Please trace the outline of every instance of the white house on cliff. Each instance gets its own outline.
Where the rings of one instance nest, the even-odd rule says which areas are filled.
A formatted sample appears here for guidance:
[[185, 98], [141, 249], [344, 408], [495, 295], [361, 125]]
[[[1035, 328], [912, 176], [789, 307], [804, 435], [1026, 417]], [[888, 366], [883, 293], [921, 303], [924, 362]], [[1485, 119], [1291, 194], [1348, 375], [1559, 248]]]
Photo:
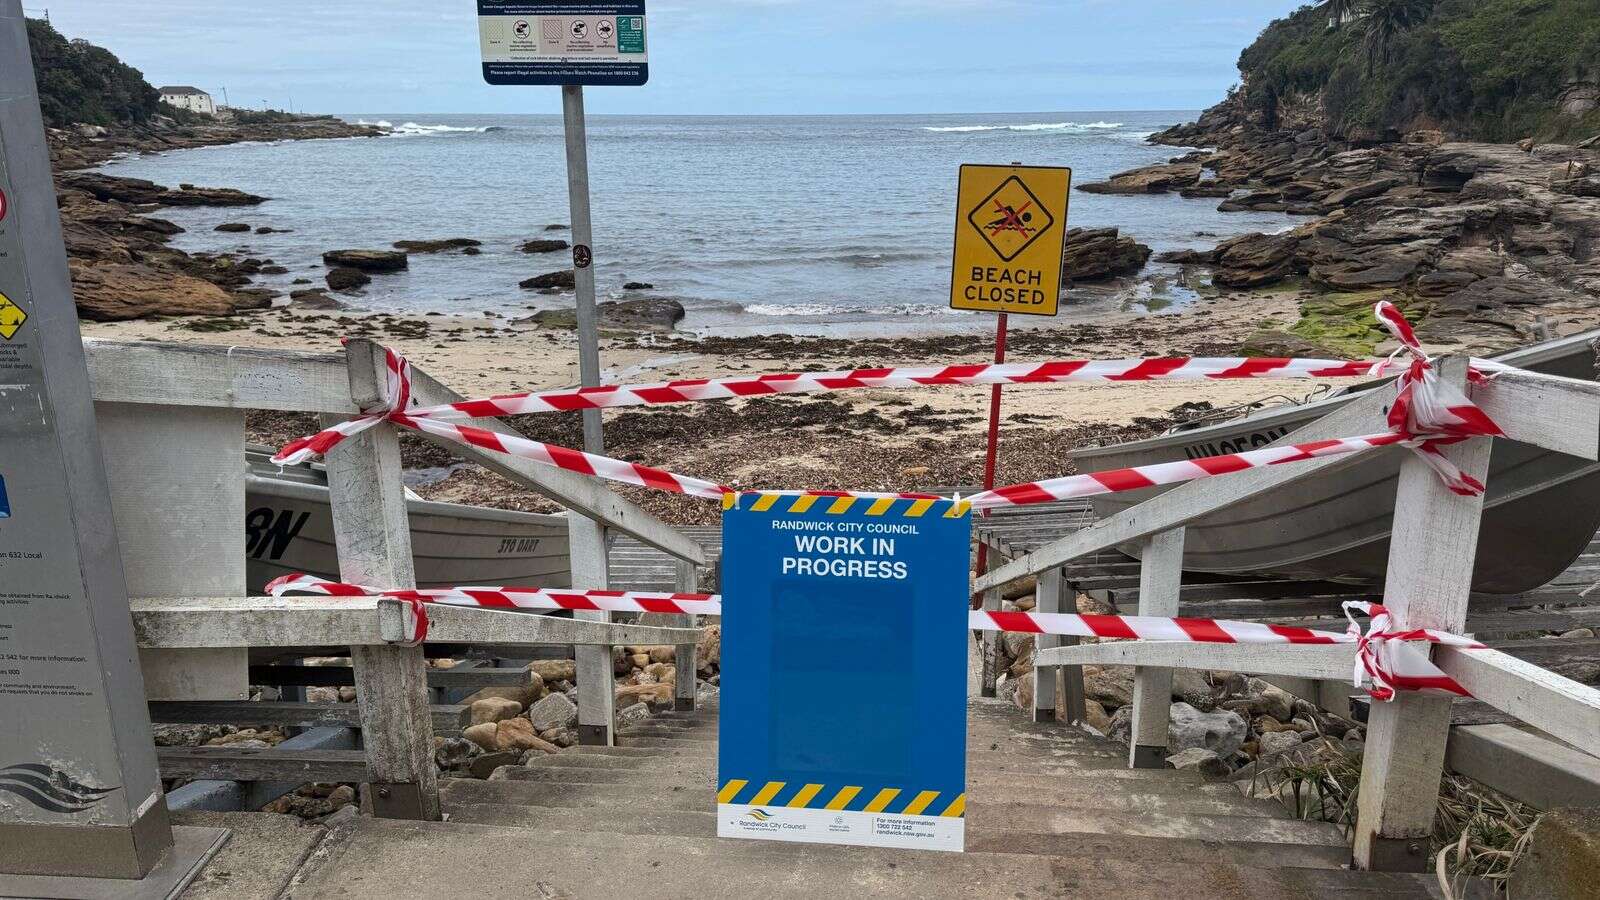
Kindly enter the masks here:
[[208, 93], [191, 86], [163, 86], [158, 89], [161, 101], [170, 105], [195, 112], [214, 115], [216, 111], [212, 97]]

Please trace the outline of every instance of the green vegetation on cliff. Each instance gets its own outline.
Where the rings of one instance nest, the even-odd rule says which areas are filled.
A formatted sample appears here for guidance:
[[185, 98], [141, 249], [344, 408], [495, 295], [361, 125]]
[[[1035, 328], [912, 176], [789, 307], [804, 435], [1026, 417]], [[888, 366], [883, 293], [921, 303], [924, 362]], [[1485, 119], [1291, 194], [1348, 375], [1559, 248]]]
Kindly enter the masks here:
[[171, 115], [174, 110], [161, 104], [159, 94], [144, 78], [140, 71], [122, 62], [111, 52], [82, 40], [69, 41], [45, 21], [28, 19], [27, 28], [43, 116], [47, 125], [57, 127], [80, 123], [108, 126], [146, 122], [156, 114]]
[[[1305, 6], [1288, 17], [1272, 23], [1240, 57], [1246, 106], [1272, 124], [1305, 98], [1319, 98], [1329, 127], [1339, 135], [1383, 137], [1415, 128], [1439, 127], [1459, 137], [1496, 141], [1588, 137], [1600, 129], [1600, 113], [1592, 104], [1600, 85], [1600, 0], [1367, 0], [1361, 3], [1325, 3]], [[1339, 25], [1331, 27], [1332, 7], [1351, 7]]]

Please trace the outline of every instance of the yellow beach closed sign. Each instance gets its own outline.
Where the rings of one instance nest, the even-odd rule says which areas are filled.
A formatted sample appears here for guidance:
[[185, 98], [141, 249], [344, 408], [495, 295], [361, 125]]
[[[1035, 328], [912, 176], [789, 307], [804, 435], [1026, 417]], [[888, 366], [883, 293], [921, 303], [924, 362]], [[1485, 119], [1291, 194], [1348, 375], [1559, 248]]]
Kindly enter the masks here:
[[1064, 248], [1071, 169], [1062, 167], [964, 165], [960, 168], [950, 304], [953, 309], [1053, 316], [1057, 314]]

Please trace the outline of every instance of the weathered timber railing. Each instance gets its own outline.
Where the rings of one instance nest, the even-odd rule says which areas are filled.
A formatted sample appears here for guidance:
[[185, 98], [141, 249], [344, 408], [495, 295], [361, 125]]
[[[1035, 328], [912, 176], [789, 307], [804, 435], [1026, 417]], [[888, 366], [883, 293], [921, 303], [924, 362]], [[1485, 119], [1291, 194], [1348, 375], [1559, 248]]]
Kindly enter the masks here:
[[[359, 754], [326, 751], [319, 760], [329, 771], [358, 772], [371, 785], [374, 813], [388, 817], [436, 819], [439, 813], [433, 746], [433, 720], [422, 648], [403, 646], [400, 604], [368, 598], [243, 598], [244, 409], [308, 412], [332, 423], [379, 404], [385, 376], [383, 350], [371, 341], [351, 341], [343, 354], [315, 354], [200, 346], [87, 340], [84, 344], [108, 457], [133, 595], [130, 604], [148, 680], [178, 698], [240, 699], [247, 648], [349, 646], [364, 748]], [[586, 742], [611, 743], [614, 721], [611, 646], [622, 644], [673, 644], [679, 648], [679, 705], [694, 704], [696, 629], [611, 623], [605, 613], [567, 619], [438, 606], [431, 608], [430, 641], [501, 646], [572, 645], [578, 659], [579, 729]], [[397, 433], [385, 424], [342, 443], [325, 460], [341, 579], [398, 589], [416, 585]], [[564, 471], [450, 442], [447, 448], [569, 508], [574, 587], [608, 588], [606, 528], [626, 534], [680, 561], [680, 582], [692, 587], [697, 567], [707, 563], [705, 549], [595, 481]], [[237, 759], [239, 776], [290, 781], [305, 767], [285, 752]], [[414, 367], [413, 394], [423, 404], [448, 403], [463, 398]], [[227, 770], [226, 753], [205, 748], [183, 764], [191, 778]], [[476, 420], [474, 425], [506, 434], [510, 429], [497, 420]]]
[[[1400, 626], [1463, 632], [1484, 499], [1452, 494], [1424, 462], [1402, 449], [1388, 448], [1346, 456], [1251, 470], [1185, 484], [979, 575], [973, 584], [989, 609], [998, 608], [1001, 587], [1029, 576], [1039, 576], [1041, 600], [1052, 571], [1075, 559], [1132, 542], [1141, 546], [1139, 614], [1164, 616], [1177, 615], [1185, 525], [1260, 495], [1349, 468], [1371, 452], [1407, 453], [1398, 481], [1384, 601]], [[1353, 848], [1356, 865], [1369, 869], [1420, 869], [1425, 865], [1449, 727], [1450, 699], [1404, 691], [1392, 702], [1371, 705]], [[1349, 680], [1356, 660], [1354, 645], [1300, 646], [1120, 641], [1040, 648], [1035, 652], [1036, 685], [1049, 680], [1043, 672], [1086, 664], [1120, 664], [1135, 666], [1130, 766], [1161, 766], [1166, 753], [1171, 668], [1218, 669], [1319, 681]], [[1432, 645], [1433, 662], [1480, 700], [1592, 755], [1600, 755], [1600, 692], [1495, 650], [1474, 650]], [[1600, 459], [1600, 383], [1512, 370], [1474, 388], [1473, 399], [1513, 440], [1591, 460]], [[1382, 431], [1391, 391], [1370, 391], [1277, 443], [1284, 444]], [[1484, 479], [1492, 440], [1476, 437], [1444, 451], [1465, 473]], [[1466, 360], [1443, 360], [1439, 377], [1465, 386]], [[991, 638], [983, 646], [983, 687], [993, 689], [996, 653]]]

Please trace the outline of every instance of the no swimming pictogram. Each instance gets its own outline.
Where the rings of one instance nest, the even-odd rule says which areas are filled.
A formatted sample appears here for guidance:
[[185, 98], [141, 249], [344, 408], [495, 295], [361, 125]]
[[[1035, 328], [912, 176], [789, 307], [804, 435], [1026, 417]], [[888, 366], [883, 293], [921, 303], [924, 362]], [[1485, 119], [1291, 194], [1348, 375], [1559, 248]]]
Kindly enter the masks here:
[[1010, 261], [1034, 242], [1049, 232], [1055, 221], [1048, 209], [1020, 178], [1012, 176], [969, 213], [969, 219], [1003, 261]]

